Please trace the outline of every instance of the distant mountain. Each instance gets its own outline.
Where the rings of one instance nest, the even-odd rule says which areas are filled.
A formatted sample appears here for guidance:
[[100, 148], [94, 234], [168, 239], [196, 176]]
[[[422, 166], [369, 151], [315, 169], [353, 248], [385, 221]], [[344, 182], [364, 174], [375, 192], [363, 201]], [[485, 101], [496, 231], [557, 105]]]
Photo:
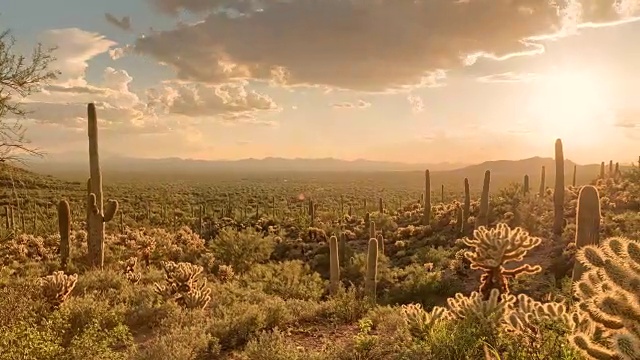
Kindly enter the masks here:
[[[268, 157], [263, 159], [221, 160], [217, 161], [199, 160], [175, 158], [149, 159], [108, 155], [101, 157], [101, 165], [104, 172], [148, 175], [157, 174], [165, 176], [170, 175], [176, 176], [185, 175], [190, 176], [221, 172], [253, 173], [258, 172], [325, 172], [344, 171], [367, 172], [392, 171], [414, 171], [428, 169], [435, 171], [445, 171], [463, 167], [468, 164], [450, 163], [426, 164], [411, 164], [396, 162], [373, 161], [362, 159], [350, 161], [332, 158], [312, 159], [295, 158], [291, 159]], [[85, 154], [82, 158], [75, 154], [68, 153], [29, 161], [29, 170], [64, 177], [86, 176], [88, 172], [88, 161]]]
[[[529, 175], [531, 188], [534, 192], [539, 188], [542, 165], [546, 170], [546, 187], [552, 187], [555, 179], [555, 161], [551, 158], [534, 157], [520, 160], [509, 160], [489, 161], [473, 165], [444, 163], [436, 164], [412, 164], [363, 160], [348, 161], [330, 158], [324, 159], [285, 159], [281, 158], [247, 159], [232, 161], [205, 161], [174, 158], [156, 159], [143, 159], [107, 155], [101, 157], [102, 168], [106, 181], [190, 181], [205, 182], [214, 179], [235, 181], [242, 178], [260, 177], [279, 178], [281, 173], [299, 174], [295, 177], [309, 177], [333, 181], [343, 179], [370, 179], [384, 186], [398, 186], [421, 190], [424, 186], [424, 178], [422, 173], [426, 168], [431, 171], [432, 188], [437, 192], [442, 184], [448, 189], [462, 189], [463, 179], [468, 177], [472, 191], [479, 191], [482, 186], [485, 170], [491, 170], [491, 189], [496, 190], [512, 182], [522, 182], [524, 175]], [[26, 170], [67, 180], [84, 181], [88, 175], [88, 161], [71, 156], [29, 161]], [[578, 165], [570, 160], [565, 160], [565, 183], [571, 185], [574, 165], [577, 169], [576, 176], [578, 185], [587, 184], [599, 174], [600, 164]], [[351, 172], [350, 176], [346, 174], [336, 176], [335, 172]]]
[[[552, 158], [532, 157], [527, 159], [517, 160], [507, 160], [489, 161], [479, 164], [437, 173], [432, 176], [436, 182], [438, 178], [445, 179], [452, 179], [456, 178], [461, 179], [468, 178], [471, 183], [475, 184], [475, 187], [482, 186], [485, 171], [490, 169], [492, 181], [498, 179], [501, 183], [512, 182], [523, 182], [524, 175], [528, 175], [531, 188], [537, 190], [540, 184], [541, 172], [542, 167], [545, 166], [545, 181], [547, 187], [552, 186], [555, 180], [555, 160]], [[585, 184], [592, 180], [599, 174], [600, 168], [600, 164], [579, 165], [570, 160], [565, 159], [564, 165], [565, 181], [567, 185], [572, 183], [574, 164], [576, 167], [576, 184]]]

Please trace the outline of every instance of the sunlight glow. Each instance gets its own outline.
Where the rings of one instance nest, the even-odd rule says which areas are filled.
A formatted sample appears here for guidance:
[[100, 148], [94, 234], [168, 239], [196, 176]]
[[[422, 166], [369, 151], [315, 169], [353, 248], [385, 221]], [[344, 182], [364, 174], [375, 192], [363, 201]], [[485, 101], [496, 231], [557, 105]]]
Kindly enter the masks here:
[[611, 117], [611, 105], [610, 92], [604, 79], [591, 72], [559, 71], [544, 76], [537, 82], [530, 98], [528, 113], [532, 118], [535, 133], [547, 139], [561, 138], [566, 139], [572, 138], [574, 142], [584, 145], [598, 141], [610, 129]]

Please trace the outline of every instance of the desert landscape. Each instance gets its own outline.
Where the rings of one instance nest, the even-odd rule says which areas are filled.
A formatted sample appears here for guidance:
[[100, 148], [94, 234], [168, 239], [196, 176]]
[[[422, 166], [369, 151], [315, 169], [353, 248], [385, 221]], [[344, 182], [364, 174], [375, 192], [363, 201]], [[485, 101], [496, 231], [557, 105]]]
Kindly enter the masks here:
[[0, 84], [0, 360], [640, 360], [640, 127], [637, 88], [640, 32], [640, 3], [636, 0], [499, 1], [395, 0], [300, 0], [270, 1], [131, 0], [109, 2], [70, 0], [63, 8], [56, 1], [0, 1]]

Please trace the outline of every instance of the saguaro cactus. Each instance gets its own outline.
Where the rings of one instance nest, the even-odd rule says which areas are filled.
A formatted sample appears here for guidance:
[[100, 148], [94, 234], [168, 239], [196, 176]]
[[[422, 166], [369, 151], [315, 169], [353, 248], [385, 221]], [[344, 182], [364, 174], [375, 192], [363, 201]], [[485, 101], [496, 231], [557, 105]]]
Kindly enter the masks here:
[[564, 195], [565, 187], [564, 164], [563, 148], [561, 139], [557, 139], [555, 143], [555, 163], [556, 171], [555, 178], [554, 201], [554, 212], [553, 233], [558, 236], [562, 234], [564, 226]]
[[430, 171], [425, 169], [425, 183], [424, 204], [423, 221], [423, 225], [429, 225], [430, 221], [431, 213], [431, 192]]
[[70, 254], [70, 244], [71, 222], [71, 212], [69, 203], [65, 200], [61, 200], [58, 205], [58, 215], [59, 231], [61, 239], [60, 242], [60, 250], [61, 264], [63, 268], [67, 266], [68, 261]]
[[466, 231], [467, 227], [468, 220], [470, 216], [470, 187], [468, 178], [464, 178], [464, 197], [463, 214], [463, 218], [461, 231], [464, 232]]
[[576, 183], [577, 171], [577, 165], [574, 164], [573, 170], [572, 181], [572, 186], [575, 187], [577, 182]]
[[546, 188], [546, 171], [545, 166], [542, 166], [541, 171], [541, 178], [539, 190], [539, 197], [544, 197]]
[[528, 175], [524, 175], [523, 186], [523, 194], [525, 195], [529, 193], [529, 177]]
[[341, 230], [340, 235], [338, 251], [340, 264], [343, 266], [346, 266], [346, 262], [347, 260], [346, 256], [347, 244], [346, 236], [343, 230], [342, 232]]
[[378, 208], [380, 209], [378, 209], [380, 214], [384, 213], [384, 206], [382, 197], [379, 198]]
[[314, 203], [312, 199], [310, 199], [308, 205], [308, 212], [310, 219], [311, 226], [313, 226], [315, 222], [315, 208]]
[[378, 242], [378, 246], [379, 254], [385, 255], [384, 254], [384, 238], [382, 234], [378, 234], [376, 237], [376, 238]]
[[330, 254], [330, 295], [336, 295], [338, 291], [339, 287], [340, 275], [339, 250], [338, 244], [338, 240], [335, 236], [331, 236], [329, 240]]
[[600, 176], [599, 174], [600, 179], [604, 179], [605, 177], [605, 162], [601, 162], [600, 171]]
[[367, 265], [365, 277], [365, 293], [368, 298], [373, 302], [375, 302], [376, 298], [377, 272], [378, 258], [378, 248], [377, 239], [371, 238], [369, 241], [368, 246]]
[[490, 172], [488, 169], [485, 173], [482, 192], [481, 196], [480, 205], [478, 216], [476, 219], [476, 228], [483, 226], [488, 226], [489, 199], [490, 177]]
[[[600, 239], [600, 229], [601, 213], [598, 190], [593, 186], [589, 185], [581, 188], [578, 198], [576, 221], [576, 227], [575, 244], [578, 250], [588, 245], [593, 245], [598, 246]], [[579, 280], [586, 269], [580, 261], [575, 261], [573, 271], [572, 280], [575, 284]]]
[[370, 238], [375, 238], [376, 236], [376, 228], [375, 223], [374, 221], [370, 221], [369, 224], [369, 232]]
[[102, 185], [102, 177], [99, 159], [98, 134], [98, 130], [96, 109], [94, 103], [88, 104], [88, 127], [90, 178], [88, 181], [88, 187], [89, 195], [87, 200], [88, 202], [88, 256], [90, 265], [102, 268], [104, 263], [104, 237], [105, 223], [111, 220], [117, 211], [119, 203], [115, 200], [109, 200], [106, 211], [106, 213], [104, 207]]

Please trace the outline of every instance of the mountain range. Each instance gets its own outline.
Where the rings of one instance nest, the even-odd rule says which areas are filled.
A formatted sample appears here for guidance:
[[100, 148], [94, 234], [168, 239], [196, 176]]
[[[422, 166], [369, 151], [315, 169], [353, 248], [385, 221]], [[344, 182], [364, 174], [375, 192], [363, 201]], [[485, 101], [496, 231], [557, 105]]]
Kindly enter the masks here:
[[[101, 165], [104, 171], [147, 173], [176, 173], [193, 175], [214, 172], [236, 172], [241, 173], [264, 172], [329, 172], [340, 171], [363, 172], [396, 171], [414, 171], [428, 168], [434, 171], [443, 171], [456, 169], [468, 165], [460, 163], [414, 164], [398, 162], [375, 161], [362, 159], [352, 160], [343, 160], [332, 158], [321, 158], [317, 159], [299, 158], [290, 159], [273, 157], [267, 157], [262, 159], [250, 158], [238, 160], [200, 160], [176, 158], [161, 158], [157, 159], [137, 158], [106, 154], [100, 156]], [[65, 174], [88, 171], [88, 156], [84, 153], [67, 153], [58, 155], [32, 159], [28, 160], [28, 165], [31, 170], [57, 176]]]
[[[473, 184], [481, 185], [485, 170], [491, 170], [492, 181], [506, 182], [521, 181], [525, 174], [529, 175], [532, 188], [539, 182], [541, 167], [545, 165], [547, 182], [549, 186], [555, 177], [555, 161], [551, 158], [534, 157], [520, 160], [507, 160], [489, 161], [474, 165], [457, 163], [412, 164], [397, 162], [374, 161], [361, 159], [350, 161], [332, 158], [314, 159], [295, 158], [291, 159], [269, 157], [262, 159], [222, 160], [211, 161], [175, 158], [149, 159], [128, 157], [106, 154], [101, 157], [101, 166], [103, 171], [110, 179], [127, 180], [137, 179], [178, 180], [201, 179], [217, 176], [251, 176], [283, 173], [312, 174], [339, 172], [359, 173], [362, 177], [371, 172], [402, 172], [417, 180], [421, 177], [416, 174], [410, 174], [430, 169], [433, 183], [446, 183], [457, 182], [466, 177]], [[67, 180], [84, 180], [88, 175], [88, 159], [82, 160], [87, 153], [78, 153], [32, 160], [27, 163], [26, 169], [42, 174], [50, 175]], [[570, 160], [565, 160], [565, 175], [567, 184], [571, 183], [574, 164], [577, 169], [577, 183], [582, 184], [589, 182], [599, 173], [599, 164], [578, 165]], [[404, 175], [396, 174], [391, 177], [399, 180]]]

